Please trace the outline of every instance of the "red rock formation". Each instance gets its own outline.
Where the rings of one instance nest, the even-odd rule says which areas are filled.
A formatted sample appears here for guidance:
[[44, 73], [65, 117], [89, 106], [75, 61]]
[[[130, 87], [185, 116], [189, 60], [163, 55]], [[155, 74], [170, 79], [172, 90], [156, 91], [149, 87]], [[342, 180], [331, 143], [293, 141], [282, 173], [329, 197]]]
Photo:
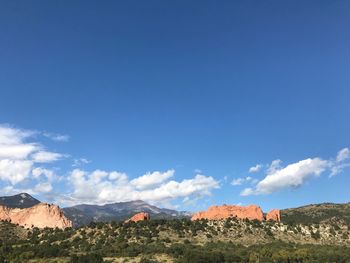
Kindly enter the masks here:
[[134, 215], [134, 216], [129, 219], [125, 221], [125, 223], [130, 222], [130, 221], [135, 222], [147, 220], [150, 220], [150, 215], [148, 213], [140, 212], [142, 213], [138, 213]]
[[276, 209], [274, 209], [270, 211], [266, 214], [266, 220], [273, 220], [279, 222], [281, 221], [280, 210]]
[[15, 224], [18, 224], [25, 227], [34, 227], [43, 228], [47, 227], [52, 228], [59, 228], [63, 229], [68, 227], [72, 227], [72, 222], [65, 217], [61, 209], [57, 206], [44, 203], [40, 203], [32, 207], [23, 209], [17, 208], [11, 208], [4, 206], [0, 205], [0, 220], [6, 220], [10, 221]]
[[264, 220], [264, 216], [262, 211], [261, 208], [255, 205], [244, 206], [228, 205], [225, 205], [221, 206], [212, 206], [206, 211], [199, 212], [194, 214], [191, 220], [203, 219], [205, 218], [211, 220], [216, 220], [223, 219], [231, 217], [236, 217], [241, 219], [245, 219], [246, 218], [251, 220], [256, 219], [260, 221]]

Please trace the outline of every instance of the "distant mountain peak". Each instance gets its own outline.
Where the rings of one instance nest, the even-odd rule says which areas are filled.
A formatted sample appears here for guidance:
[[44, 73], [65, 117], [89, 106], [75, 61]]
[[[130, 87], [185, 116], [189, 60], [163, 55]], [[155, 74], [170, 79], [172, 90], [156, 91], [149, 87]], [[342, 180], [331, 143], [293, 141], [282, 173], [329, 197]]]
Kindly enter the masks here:
[[142, 200], [132, 200], [134, 201], [130, 201], [128, 202], [136, 203], [145, 204], [149, 204]]
[[29, 194], [24, 192], [19, 194], [17, 195], [19, 195], [23, 198], [34, 199], [34, 197], [33, 197]]
[[4, 205], [11, 208], [28, 208], [36, 205], [40, 203], [42, 203], [27, 193], [20, 193], [12, 196], [6, 196], [0, 197], [0, 205]]
[[136, 204], [143, 205], [147, 204], [147, 205], [149, 204], [142, 200], [131, 200], [129, 201], [117, 202], [105, 204], [105, 205], [120, 204]]

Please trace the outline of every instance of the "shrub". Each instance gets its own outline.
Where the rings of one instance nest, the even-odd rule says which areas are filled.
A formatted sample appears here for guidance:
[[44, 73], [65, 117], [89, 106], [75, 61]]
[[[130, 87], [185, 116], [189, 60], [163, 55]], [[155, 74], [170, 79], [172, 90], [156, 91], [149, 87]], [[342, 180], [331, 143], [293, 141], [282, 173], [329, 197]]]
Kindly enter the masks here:
[[89, 254], [85, 255], [75, 255], [71, 256], [70, 263], [100, 263], [104, 262], [102, 256], [97, 254]]

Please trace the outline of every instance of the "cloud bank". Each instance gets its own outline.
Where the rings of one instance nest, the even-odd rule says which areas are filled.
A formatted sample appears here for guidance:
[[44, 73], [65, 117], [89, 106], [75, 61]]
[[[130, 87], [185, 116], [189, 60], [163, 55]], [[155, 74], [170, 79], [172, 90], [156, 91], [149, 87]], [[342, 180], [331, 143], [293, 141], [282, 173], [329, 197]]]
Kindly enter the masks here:
[[[139, 199], [155, 203], [167, 203], [177, 199], [198, 199], [210, 195], [213, 189], [219, 188], [219, 182], [212, 177], [198, 173], [192, 178], [179, 181], [175, 180], [175, 170], [171, 169], [163, 172], [159, 171], [148, 172], [131, 180], [126, 173], [115, 171], [108, 172], [100, 169], [95, 170], [91, 172], [83, 170], [78, 167], [91, 162], [85, 158], [72, 158], [68, 155], [50, 151], [38, 140], [38, 136], [47, 137], [56, 142], [68, 141], [69, 136], [18, 129], [8, 125], [0, 125], [0, 186], [4, 185], [0, 192], [7, 194], [22, 192], [27, 192], [31, 194], [41, 194], [47, 196], [51, 201], [69, 205], [81, 203], [98, 204], [135, 200]], [[70, 161], [74, 169], [66, 172], [66, 176], [58, 176], [52, 166], [56, 162], [61, 160]], [[55, 189], [57, 182], [63, 184], [59, 190]], [[62, 189], [68, 190], [62, 193]]]
[[266, 194], [270, 194], [284, 189], [301, 187], [309, 178], [320, 176], [324, 171], [329, 171], [331, 177], [341, 172], [346, 167], [350, 166], [350, 163], [345, 162], [349, 157], [349, 148], [345, 148], [339, 151], [335, 160], [324, 160], [320, 158], [310, 158], [290, 164], [285, 167], [281, 167], [281, 160], [273, 160], [267, 171], [265, 178], [258, 182], [254, 188], [245, 188], [241, 193], [242, 196]]
[[165, 203], [180, 198], [191, 198], [195, 199], [210, 195], [212, 190], [219, 188], [219, 182], [212, 177], [198, 174], [192, 179], [185, 179], [179, 182], [174, 180], [169, 179], [175, 175], [175, 170], [149, 172], [130, 181], [126, 174], [114, 171], [110, 172], [96, 170], [90, 173], [79, 169], [74, 169], [70, 174], [68, 179], [73, 188], [73, 192], [63, 197], [65, 203], [73, 204], [81, 202], [91, 204], [99, 204], [135, 200], [142, 200], [154, 203]]
[[47, 151], [44, 146], [37, 142], [27, 142], [27, 140], [33, 137], [37, 132], [19, 129], [6, 125], [0, 125], [0, 180], [14, 185], [19, 183], [30, 177], [35, 165], [42, 163], [49, 163], [54, 162], [65, 157], [65, 155], [58, 153]]
[[[0, 125], [0, 192], [7, 194], [22, 192], [44, 195], [50, 200], [62, 204], [70, 205], [79, 203], [100, 204], [141, 199], [156, 204], [169, 204], [173, 201], [179, 199], [188, 204], [192, 200], [197, 200], [210, 195], [214, 189], [220, 188], [220, 182], [212, 177], [205, 175], [199, 170], [195, 171], [195, 176], [180, 180], [176, 180], [176, 172], [173, 168], [165, 171], [156, 171], [148, 172], [135, 178], [130, 178], [126, 173], [118, 171], [106, 171], [102, 169], [91, 171], [81, 168], [91, 162], [85, 158], [74, 158], [69, 155], [48, 150], [39, 140], [40, 136], [49, 138], [56, 142], [67, 141], [69, 137], [60, 135], [20, 129], [7, 125]], [[317, 177], [326, 172], [332, 177], [340, 173], [350, 165], [350, 151], [347, 147], [339, 151], [335, 158], [326, 160], [319, 158], [308, 158], [282, 167], [282, 160], [273, 160], [270, 165], [258, 164], [249, 168], [249, 173], [256, 173], [267, 167], [264, 178], [259, 180], [250, 176], [234, 179], [231, 184], [237, 186], [245, 184], [251, 185], [241, 192], [242, 196], [266, 194], [299, 187], [312, 178]], [[74, 167], [64, 172], [60, 177], [53, 165], [59, 161], [70, 161], [69, 167]]]

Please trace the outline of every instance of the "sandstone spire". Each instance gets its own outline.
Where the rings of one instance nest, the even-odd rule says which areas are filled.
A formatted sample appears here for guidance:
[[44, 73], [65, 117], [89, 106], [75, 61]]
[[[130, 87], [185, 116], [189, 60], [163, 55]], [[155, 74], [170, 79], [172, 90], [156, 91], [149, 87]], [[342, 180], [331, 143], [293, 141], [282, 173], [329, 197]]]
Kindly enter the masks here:
[[270, 211], [266, 214], [266, 220], [273, 220], [279, 222], [281, 221], [280, 210], [276, 209], [274, 209]]

